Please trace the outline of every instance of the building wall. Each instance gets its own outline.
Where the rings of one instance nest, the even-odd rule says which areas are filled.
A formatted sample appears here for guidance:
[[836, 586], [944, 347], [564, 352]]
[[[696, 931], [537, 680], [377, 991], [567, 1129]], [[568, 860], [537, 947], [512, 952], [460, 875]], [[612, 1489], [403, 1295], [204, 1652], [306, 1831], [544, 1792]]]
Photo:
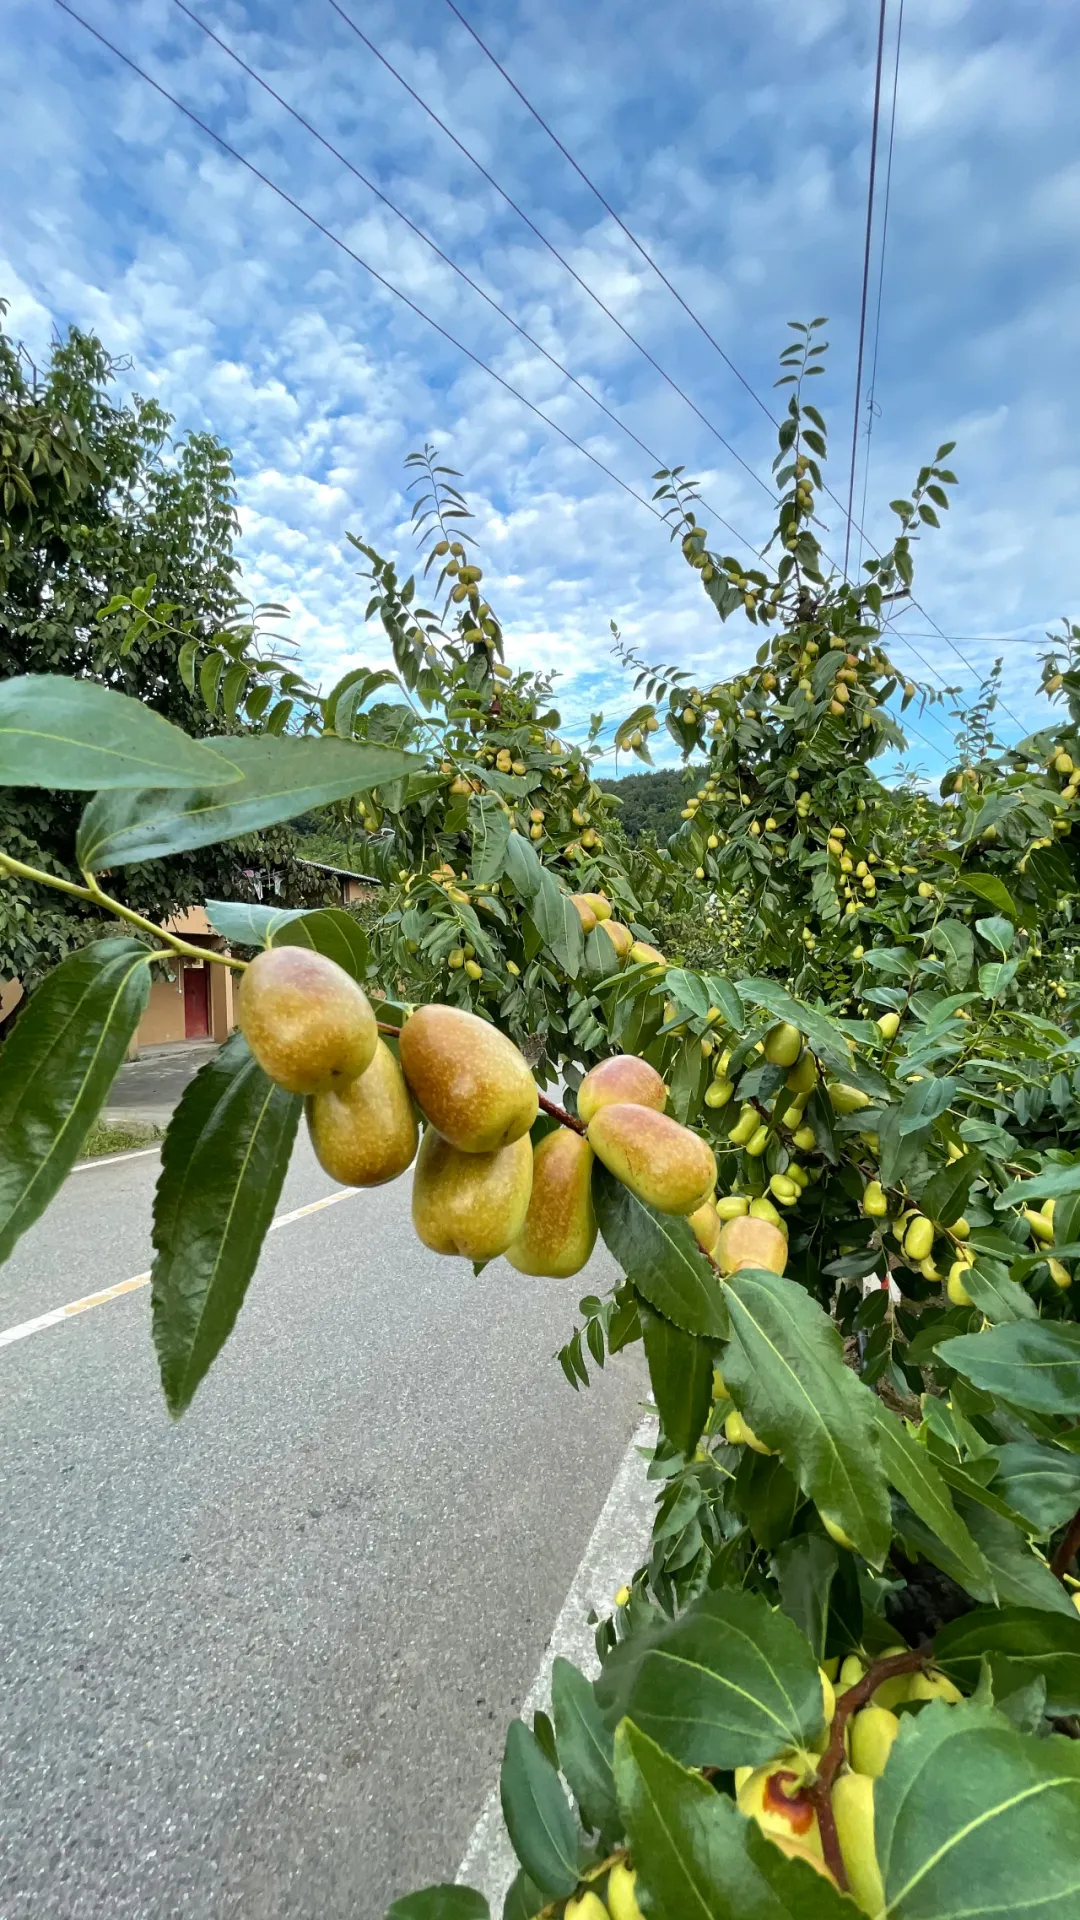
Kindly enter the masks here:
[[163, 967], [154, 967], [147, 1006], [129, 1048], [129, 1058], [135, 1058], [143, 1047], [181, 1042], [185, 1039], [183, 982], [181, 967], [177, 963], [171, 979]]
[[0, 981], [0, 1020], [5, 1019], [10, 1012], [18, 1005], [23, 996], [22, 984], [17, 980]]

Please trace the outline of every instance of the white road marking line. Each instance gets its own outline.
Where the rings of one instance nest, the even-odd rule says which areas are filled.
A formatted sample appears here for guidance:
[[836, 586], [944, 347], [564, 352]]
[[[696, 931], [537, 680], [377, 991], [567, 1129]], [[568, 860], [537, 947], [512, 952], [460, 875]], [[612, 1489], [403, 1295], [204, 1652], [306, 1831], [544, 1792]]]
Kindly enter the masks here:
[[[0, 1349], [93, 1308], [99, 1307], [149, 1284], [152, 1275], [147, 1271], [9, 1328], [0, 1331]], [[278, 1216], [272, 1221], [268, 1231], [274, 1231], [353, 1197], [361, 1190], [353, 1188], [342, 1188], [320, 1199]]]
[[[656, 1444], [657, 1422], [650, 1416], [637, 1429], [621, 1464], [554, 1627], [542, 1664], [520, 1710], [520, 1717], [529, 1724], [536, 1710], [550, 1711], [551, 1678], [555, 1657], [568, 1658], [591, 1678], [599, 1672], [593, 1629], [586, 1620], [590, 1607], [602, 1616], [610, 1611], [614, 1594], [646, 1556], [655, 1510], [657, 1486], [646, 1479], [645, 1464], [636, 1449]], [[456, 1883], [471, 1886], [486, 1895], [492, 1914], [498, 1914], [518, 1867], [502, 1818], [498, 1783], [489, 1792], [455, 1877]]]
[[70, 1171], [74, 1173], [110, 1165], [160, 1152], [162, 1143], [158, 1143], [150, 1147], [137, 1150], [131, 1150], [116, 1154], [99, 1156], [75, 1165]]

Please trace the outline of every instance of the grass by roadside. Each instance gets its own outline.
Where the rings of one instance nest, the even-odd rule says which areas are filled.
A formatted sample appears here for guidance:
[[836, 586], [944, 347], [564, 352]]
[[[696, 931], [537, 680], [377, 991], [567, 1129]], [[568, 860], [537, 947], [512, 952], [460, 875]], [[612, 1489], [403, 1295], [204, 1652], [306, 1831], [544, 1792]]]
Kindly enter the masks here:
[[87, 1159], [150, 1146], [162, 1138], [162, 1129], [150, 1123], [134, 1120], [120, 1124], [95, 1123], [87, 1135], [80, 1152], [80, 1159]]

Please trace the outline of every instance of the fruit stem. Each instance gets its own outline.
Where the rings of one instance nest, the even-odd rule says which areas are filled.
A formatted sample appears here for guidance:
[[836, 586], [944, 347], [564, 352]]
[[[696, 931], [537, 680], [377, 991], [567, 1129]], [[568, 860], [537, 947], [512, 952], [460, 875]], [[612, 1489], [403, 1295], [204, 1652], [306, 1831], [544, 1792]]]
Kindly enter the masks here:
[[806, 1791], [813, 1802], [818, 1821], [826, 1864], [843, 1891], [848, 1891], [847, 1877], [837, 1835], [831, 1800], [832, 1785], [845, 1759], [844, 1735], [849, 1718], [868, 1702], [881, 1682], [901, 1673], [918, 1671], [928, 1664], [930, 1657], [929, 1646], [885, 1658], [873, 1663], [860, 1681], [838, 1697], [830, 1731], [829, 1743], [817, 1769], [816, 1778], [808, 1784]]
[[544, 1094], [538, 1094], [539, 1105], [542, 1110], [561, 1124], [583, 1136], [587, 1133], [587, 1127], [580, 1119], [572, 1115], [565, 1109], [549, 1099]]
[[1066, 1585], [1066, 1570], [1074, 1556], [1080, 1548], [1080, 1509], [1074, 1516], [1064, 1537], [1054, 1554], [1051, 1564], [1051, 1571]]

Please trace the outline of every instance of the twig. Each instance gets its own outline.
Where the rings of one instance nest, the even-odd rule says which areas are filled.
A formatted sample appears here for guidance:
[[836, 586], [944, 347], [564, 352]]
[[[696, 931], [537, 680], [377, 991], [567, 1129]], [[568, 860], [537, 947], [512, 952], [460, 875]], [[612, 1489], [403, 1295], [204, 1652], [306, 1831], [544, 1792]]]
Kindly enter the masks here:
[[870, 1700], [877, 1687], [885, 1680], [902, 1673], [916, 1671], [926, 1666], [930, 1657], [929, 1648], [923, 1648], [888, 1657], [872, 1664], [863, 1678], [839, 1697], [831, 1725], [829, 1742], [819, 1764], [814, 1781], [805, 1790], [815, 1806], [826, 1864], [843, 1892], [849, 1889], [831, 1803], [832, 1785], [845, 1757], [844, 1735], [849, 1719]]
[[[107, 912], [126, 921], [165, 945], [174, 954], [208, 961], [242, 971], [246, 969], [248, 963], [210, 949], [198, 947], [182, 939], [123, 905], [101, 889], [92, 875], [84, 873], [86, 885], [82, 886], [19, 861], [0, 851], [0, 872], [30, 880], [102, 908]], [[167, 953], [152, 956], [165, 959]]]
[[578, 1118], [572, 1115], [564, 1108], [549, 1099], [544, 1094], [538, 1094], [539, 1107], [562, 1125], [584, 1136], [587, 1132], [587, 1126]]
[[1064, 1537], [1054, 1554], [1051, 1564], [1052, 1571], [1064, 1585], [1066, 1569], [1074, 1556], [1080, 1548], [1080, 1509], [1074, 1516]]

